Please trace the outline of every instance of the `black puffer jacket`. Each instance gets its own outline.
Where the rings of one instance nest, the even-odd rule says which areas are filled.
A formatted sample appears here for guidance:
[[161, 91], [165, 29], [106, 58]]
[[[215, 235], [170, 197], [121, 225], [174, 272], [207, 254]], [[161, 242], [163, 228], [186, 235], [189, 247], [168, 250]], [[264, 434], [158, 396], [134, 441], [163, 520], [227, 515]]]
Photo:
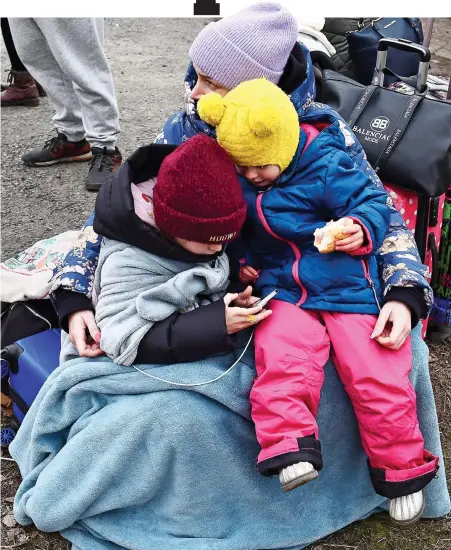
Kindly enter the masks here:
[[322, 31], [327, 38], [336, 49], [336, 53], [332, 58], [338, 72], [352, 79], [357, 80], [351, 58], [349, 54], [347, 41], [346, 37], [347, 33], [355, 31], [371, 22], [375, 18], [326, 18]]

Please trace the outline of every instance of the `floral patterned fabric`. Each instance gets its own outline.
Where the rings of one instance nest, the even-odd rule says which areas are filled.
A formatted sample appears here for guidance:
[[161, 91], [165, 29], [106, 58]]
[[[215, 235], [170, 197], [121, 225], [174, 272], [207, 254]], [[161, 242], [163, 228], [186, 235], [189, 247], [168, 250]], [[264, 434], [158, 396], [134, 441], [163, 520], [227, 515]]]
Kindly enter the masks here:
[[[401, 215], [394, 206], [389, 195], [387, 200], [392, 212], [389, 231], [377, 257], [380, 275], [382, 279], [385, 294], [393, 287], [406, 287], [417, 286], [424, 290], [426, 307], [421, 317], [427, 317], [433, 302], [432, 290], [427, 282], [428, 270], [421, 262], [412, 232], [406, 226]], [[72, 249], [67, 256], [62, 271], [55, 273], [54, 289], [60, 287], [82, 293], [91, 297], [95, 269], [97, 264], [101, 239], [92, 230], [93, 214], [91, 214], [80, 234], [77, 246]], [[382, 186], [382, 182], [368, 162], [361, 146], [341, 117], [328, 106], [315, 102], [315, 87], [313, 67], [308, 50], [301, 44], [307, 59], [307, 77], [289, 97], [298, 111], [300, 122], [324, 121], [330, 123], [338, 120], [342, 121], [342, 129], [348, 133], [348, 139], [353, 141], [348, 150], [357, 165], [367, 173], [376, 186]], [[185, 78], [185, 109], [172, 115], [155, 141], [159, 143], [179, 144], [201, 132], [215, 138], [215, 131], [201, 120], [198, 115], [195, 102], [190, 98], [190, 92], [196, 81], [196, 74], [191, 63]]]
[[76, 240], [76, 244], [67, 254], [62, 266], [54, 272], [52, 291], [53, 292], [58, 288], [62, 288], [84, 294], [91, 299], [92, 295], [95, 271], [97, 266], [102, 238], [94, 232], [93, 228], [94, 216], [94, 211], [85, 223]]

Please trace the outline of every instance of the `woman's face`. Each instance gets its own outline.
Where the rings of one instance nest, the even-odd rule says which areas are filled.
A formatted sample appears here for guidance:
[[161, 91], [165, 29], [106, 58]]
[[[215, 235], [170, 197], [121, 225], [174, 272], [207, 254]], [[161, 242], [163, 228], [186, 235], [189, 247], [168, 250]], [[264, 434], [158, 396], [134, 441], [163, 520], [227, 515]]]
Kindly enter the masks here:
[[222, 244], [214, 243], [205, 244], [186, 240], [181, 238], [175, 237], [175, 241], [183, 248], [188, 251], [196, 255], [212, 255], [217, 253], [222, 250]]
[[210, 92], [217, 92], [223, 97], [227, 94], [229, 90], [220, 85], [219, 83], [213, 80], [207, 75], [201, 71], [198, 67], [194, 66], [196, 72], [198, 77], [197, 82], [195, 86], [191, 92], [191, 99], [195, 100], [199, 100], [203, 96]]
[[265, 187], [271, 184], [278, 178], [281, 173], [279, 166], [271, 164], [272, 165], [258, 166], [236, 166], [237, 170], [240, 175], [244, 177], [254, 185], [258, 187]]

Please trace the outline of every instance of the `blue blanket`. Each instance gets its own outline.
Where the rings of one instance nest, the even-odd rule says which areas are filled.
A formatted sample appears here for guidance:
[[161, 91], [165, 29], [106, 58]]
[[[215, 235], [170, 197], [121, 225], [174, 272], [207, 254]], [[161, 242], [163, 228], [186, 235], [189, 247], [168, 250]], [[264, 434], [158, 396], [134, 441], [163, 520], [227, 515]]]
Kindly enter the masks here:
[[[241, 550], [298, 549], [384, 507], [384, 499], [375, 494], [371, 486], [353, 412], [332, 364], [326, 366], [326, 379], [318, 418], [325, 465], [318, 480], [287, 494], [281, 493], [278, 478], [262, 478], [255, 469], [258, 449], [250, 416], [248, 393], [254, 377], [253, 354], [250, 348], [239, 365], [216, 383], [189, 388], [177, 388], [150, 378], [132, 368], [114, 364], [107, 359], [68, 361], [51, 375], [31, 408], [10, 449], [23, 477], [14, 504], [14, 516], [23, 525], [34, 523], [41, 531], [59, 531], [72, 542], [74, 550]], [[412, 380], [417, 392], [420, 423], [429, 449], [440, 456], [442, 466], [438, 476], [426, 489], [426, 517], [439, 517], [449, 512], [450, 504], [444, 473], [435, 406], [425, 360], [413, 366]], [[215, 378], [234, 362], [231, 353], [199, 362], [172, 366], [141, 366], [144, 371], [176, 382], [195, 383]], [[427, 349], [416, 330], [413, 342], [423, 359]]]

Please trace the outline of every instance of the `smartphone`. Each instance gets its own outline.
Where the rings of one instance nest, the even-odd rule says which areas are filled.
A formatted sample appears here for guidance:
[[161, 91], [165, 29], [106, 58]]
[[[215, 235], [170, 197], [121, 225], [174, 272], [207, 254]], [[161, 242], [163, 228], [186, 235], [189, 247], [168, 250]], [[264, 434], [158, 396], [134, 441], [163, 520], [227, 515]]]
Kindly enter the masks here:
[[275, 289], [266, 296], [260, 299], [249, 307], [255, 308], [253, 307], [259, 306], [263, 307], [272, 299], [279, 293], [278, 289]]

